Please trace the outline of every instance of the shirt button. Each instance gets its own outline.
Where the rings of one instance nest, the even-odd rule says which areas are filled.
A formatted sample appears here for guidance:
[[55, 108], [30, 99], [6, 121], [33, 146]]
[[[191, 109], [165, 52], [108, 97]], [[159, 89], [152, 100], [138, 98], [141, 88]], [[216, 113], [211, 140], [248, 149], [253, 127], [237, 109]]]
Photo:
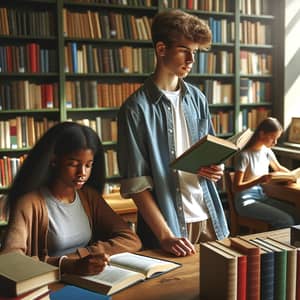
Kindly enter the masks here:
[[174, 154], [176, 152], [173, 150], [171, 150], [171, 154]]
[[170, 112], [171, 108], [169, 105], [167, 108]]
[[171, 129], [169, 129], [169, 132], [172, 133], [174, 131]]

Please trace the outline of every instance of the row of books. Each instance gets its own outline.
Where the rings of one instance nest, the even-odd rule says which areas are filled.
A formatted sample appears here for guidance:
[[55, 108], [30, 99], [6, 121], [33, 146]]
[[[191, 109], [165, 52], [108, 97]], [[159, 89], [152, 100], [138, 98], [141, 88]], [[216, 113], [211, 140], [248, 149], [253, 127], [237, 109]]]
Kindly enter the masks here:
[[117, 123], [116, 118], [103, 117], [97, 116], [95, 119], [89, 118], [73, 120], [72, 118], [69, 118], [68, 121], [73, 121], [91, 128], [97, 133], [100, 138], [102, 142], [113, 142], [113, 143], [117, 142]]
[[34, 73], [39, 72], [43, 73], [56, 72], [57, 70], [57, 52], [55, 49], [43, 48], [39, 44], [35, 43], [29, 43], [25, 45], [15, 46], [0, 46], [0, 72], [18, 72], [22, 73], [26, 72], [30, 72]]
[[228, 74], [233, 73], [233, 65], [234, 67], [233, 58], [233, 53], [228, 51], [222, 50], [221, 51], [207, 52], [200, 51], [195, 54], [195, 63], [194, 63], [192, 68], [191, 73], [210, 74], [218, 73], [221, 74]]
[[208, 24], [212, 32], [212, 42], [215, 43], [230, 43], [234, 42], [235, 38], [235, 26], [234, 22], [226, 19], [217, 19], [210, 17], [208, 19]]
[[41, 10], [35, 10], [30, 7], [28, 9], [20, 8], [12, 8], [0, 7], [0, 35], [13, 35], [26, 36], [49, 37], [55, 35], [55, 27], [54, 25], [56, 22], [54, 13], [50, 10], [47, 11], [43, 9]]
[[242, 14], [251, 15], [268, 15], [270, 12], [269, 2], [272, 3], [272, 1], [260, 0], [239, 0], [240, 6], [240, 11]]
[[247, 51], [242, 51], [244, 50], [240, 51], [240, 68], [241, 74], [265, 75], [270, 75], [272, 72], [272, 58], [271, 54], [262, 53], [258, 53]]
[[26, 158], [27, 155], [22, 155], [18, 157], [14, 157], [4, 156], [0, 158], [0, 187], [8, 187], [17, 173], [18, 170], [23, 163]]
[[244, 44], [251, 44], [266, 45], [270, 45], [271, 43], [271, 32], [272, 32], [271, 28], [269, 24], [263, 24], [259, 21], [254, 22], [246, 20], [243, 20], [240, 24], [240, 42]]
[[205, 80], [204, 83], [199, 86], [206, 96], [209, 104], [232, 104], [233, 102], [233, 85], [230, 83], [224, 83], [218, 80]]
[[66, 9], [63, 9], [63, 14], [64, 26], [63, 30], [66, 37], [86, 38], [105, 39], [112, 39], [147, 40], [151, 39], [151, 29], [152, 18], [145, 16], [138, 17], [133, 15], [110, 12], [106, 13], [104, 12], [92, 11], [90, 10], [77, 12]]
[[243, 130], [247, 128], [254, 130], [261, 121], [271, 115], [271, 110], [267, 108], [263, 107], [258, 107], [260, 108], [251, 108], [253, 109], [242, 108], [239, 113], [238, 122], [239, 120], [239, 126], [240, 130]]
[[216, 134], [228, 134], [233, 132], [234, 130], [234, 126], [233, 122], [234, 118], [234, 114], [233, 110], [229, 110], [231, 111], [219, 111], [215, 113], [211, 113], [211, 117], [212, 121]]
[[99, 108], [106, 107], [116, 108], [120, 107], [124, 100], [136, 90], [141, 86], [141, 83], [131, 83], [127, 82], [117, 83], [104, 83], [93, 80], [88, 81], [68, 81], [65, 83], [66, 101], [66, 107], [69, 108], [97, 107]]
[[17, 117], [5, 120], [0, 120], [0, 149], [20, 149], [25, 148], [32, 147], [36, 142], [45, 132], [47, 130], [55, 124], [57, 123], [57, 121], [48, 119], [45, 117], [41, 118], [36, 118], [29, 116], [17, 116]]
[[264, 103], [268, 102], [271, 103], [271, 82], [267, 81], [251, 80], [253, 79], [245, 78], [241, 78], [240, 81], [240, 103], [242, 104], [255, 103]]
[[195, 0], [181, 0], [183, 1], [175, 0], [165, 0], [167, 1], [163, 1], [164, 7], [167, 8], [177, 8], [195, 10], [211, 11], [218, 12], [225, 12], [232, 11], [231, 2], [230, 0], [201, 0], [203, 1]]
[[[22, 164], [26, 158], [26, 154], [18, 157], [14, 157], [4, 156], [0, 158], [0, 188], [8, 188], [11, 184], [19, 169]], [[112, 149], [105, 150], [104, 156], [105, 158], [105, 169], [107, 177], [112, 177], [119, 176], [119, 172], [117, 160], [117, 155], [116, 151]], [[1, 204], [0, 202], [0, 225], [1, 223]]]
[[200, 281], [200, 292], [202, 299], [242, 300], [251, 299], [255, 300], [264, 299], [270, 300], [277, 299], [300, 299], [300, 250], [289, 242], [278, 239], [270, 234], [266, 233], [264, 234], [251, 237], [233, 237], [219, 241], [200, 243], [200, 274], [202, 275]]
[[148, 73], [154, 71], [155, 61], [154, 52], [152, 48], [136, 48], [128, 46], [124, 46], [119, 48], [105, 48], [89, 44], [80, 45], [74, 42], [75, 43], [68, 43], [65, 47], [65, 71], [68, 73]]
[[157, 6], [157, 1], [155, 0], [72, 0], [73, 2], [78, 3], [93, 3], [106, 4], [119, 5], [123, 5], [145, 7]]
[[0, 110], [15, 110], [19, 109], [23, 110], [26, 109], [30, 110], [35, 109], [45, 109], [58, 108], [58, 83], [40, 84], [32, 83], [27, 80], [20, 80], [18, 81], [13, 81], [5, 83], [0, 83]]

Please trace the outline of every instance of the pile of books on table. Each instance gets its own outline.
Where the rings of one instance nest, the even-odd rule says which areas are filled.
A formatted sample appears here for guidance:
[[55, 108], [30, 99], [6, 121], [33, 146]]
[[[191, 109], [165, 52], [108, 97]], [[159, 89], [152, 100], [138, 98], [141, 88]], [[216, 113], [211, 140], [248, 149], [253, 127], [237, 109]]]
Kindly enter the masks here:
[[210, 300], [214, 299], [223, 300], [234, 300], [285, 299], [292, 299], [296, 300], [300, 299], [300, 247], [300, 226], [294, 226], [294, 227], [256, 234], [251, 235], [234, 237], [218, 241], [200, 243], [200, 294], [202, 300]]
[[50, 299], [49, 295], [50, 291], [48, 285], [59, 280], [59, 268], [43, 262], [36, 259], [16, 252], [12, 252], [0, 255], [0, 300], [13, 300], [17, 299], [28, 300], [41, 300]]

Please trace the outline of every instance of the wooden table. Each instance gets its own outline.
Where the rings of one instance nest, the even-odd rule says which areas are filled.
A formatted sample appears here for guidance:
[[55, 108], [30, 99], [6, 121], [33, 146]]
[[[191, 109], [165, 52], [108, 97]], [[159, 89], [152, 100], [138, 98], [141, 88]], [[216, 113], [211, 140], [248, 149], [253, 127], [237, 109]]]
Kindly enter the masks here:
[[298, 212], [300, 213], [300, 183], [299, 181], [296, 183], [284, 184], [274, 183], [264, 184], [264, 189], [266, 193], [269, 197], [276, 198], [276, 199], [288, 202], [294, 205]]
[[[192, 256], [176, 258], [176, 257], [166, 254], [159, 250], [148, 250], [140, 252], [142, 254], [174, 261], [182, 264], [182, 267], [171, 271], [155, 278], [149, 279], [127, 288], [113, 295], [112, 296], [112, 300], [200, 300], [200, 292], [199, 285], [200, 287], [199, 274], [199, 252]], [[50, 286], [51, 289], [56, 290], [61, 288], [65, 285], [62, 283], [57, 283]]]

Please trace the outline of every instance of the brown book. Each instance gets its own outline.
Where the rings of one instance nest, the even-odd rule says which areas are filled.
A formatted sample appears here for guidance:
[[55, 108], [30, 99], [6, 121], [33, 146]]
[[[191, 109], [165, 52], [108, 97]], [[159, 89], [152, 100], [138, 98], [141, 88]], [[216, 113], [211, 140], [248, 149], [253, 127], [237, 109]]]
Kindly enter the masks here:
[[181, 266], [180, 264], [174, 262], [126, 252], [124, 253], [117, 254], [110, 256], [110, 265], [105, 268], [101, 273], [91, 276], [81, 276], [70, 274], [63, 274], [62, 279], [64, 282], [104, 294], [111, 295], [122, 289], [126, 288], [136, 283], [155, 276], [168, 272]]
[[270, 173], [271, 177], [271, 182], [278, 182], [282, 183], [293, 182], [297, 182], [297, 179], [300, 178], [300, 168], [297, 168], [289, 172], [272, 172]]
[[205, 299], [209, 300], [212, 299], [233, 300], [237, 300], [237, 283], [238, 257], [208, 243], [200, 243], [200, 295], [201, 299]]
[[6, 296], [14, 297], [35, 289], [42, 286], [55, 282], [59, 280], [59, 269], [56, 267], [20, 253], [15, 252], [11, 252], [0, 255], [0, 294]]

